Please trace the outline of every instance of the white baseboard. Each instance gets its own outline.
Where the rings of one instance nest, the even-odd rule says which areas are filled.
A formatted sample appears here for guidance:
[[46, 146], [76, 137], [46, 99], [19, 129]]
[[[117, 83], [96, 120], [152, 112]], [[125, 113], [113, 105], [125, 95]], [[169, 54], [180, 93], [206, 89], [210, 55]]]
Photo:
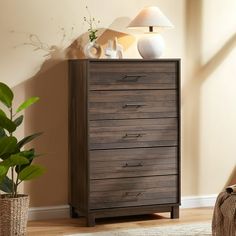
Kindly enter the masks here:
[[69, 218], [70, 216], [70, 212], [69, 205], [61, 205], [57, 206], [39, 207], [34, 207], [29, 209], [29, 220], [41, 220], [54, 219], [58, 219]]
[[214, 195], [198, 196], [192, 196], [182, 197], [181, 200], [181, 208], [192, 208], [209, 207], [214, 207], [216, 201], [217, 195], [218, 194], [212, 194]]
[[[56, 219], [69, 218], [70, 216], [69, 210], [69, 205], [59, 205], [59, 206], [39, 207], [30, 208], [29, 213], [29, 220], [39, 220]], [[215, 195], [200, 196], [196, 196], [182, 197], [181, 202], [181, 208], [190, 208], [209, 207], [213, 207], [215, 203], [217, 195], [218, 194], [213, 194]]]

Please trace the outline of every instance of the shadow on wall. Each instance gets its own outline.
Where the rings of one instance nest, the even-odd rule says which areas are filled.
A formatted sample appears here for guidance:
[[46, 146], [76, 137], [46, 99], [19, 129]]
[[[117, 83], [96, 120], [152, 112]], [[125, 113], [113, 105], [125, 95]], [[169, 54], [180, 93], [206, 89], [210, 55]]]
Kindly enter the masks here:
[[[40, 131], [44, 132], [43, 135], [29, 145], [34, 146], [37, 151], [44, 154], [38, 161], [41, 164], [46, 167], [47, 171], [43, 176], [33, 182], [29, 182], [24, 185], [24, 189], [25, 193], [29, 194], [31, 198], [31, 206], [37, 207], [40, 206], [63, 205], [68, 203], [68, 127], [67, 101], [68, 87], [68, 74], [67, 59], [83, 58], [82, 46], [86, 41], [88, 35], [87, 33], [80, 36], [67, 48], [63, 51], [55, 46], [48, 59], [43, 64], [39, 72], [34, 76], [28, 80], [14, 88], [17, 91], [24, 92], [26, 98], [32, 96], [39, 96], [41, 101], [29, 109], [25, 114], [25, 124], [24, 133], [29, 134]], [[117, 31], [106, 29], [100, 29], [101, 35], [98, 41], [103, 47], [109, 39], [118, 38], [118, 42], [122, 44], [125, 50], [129, 48], [135, 39], [134, 37]]]
[[200, 152], [200, 131], [201, 123], [200, 125], [201, 109], [201, 90], [204, 83], [207, 79], [220, 65], [236, 45], [236, 34], [232, 35], [220, 50], [205, 64], [201, 64], [202, 48], [202, 22], [203, 0], [188, 0], [186, 3], [186, 26], [186, 58], [188, 58], [185, 67], [187, 70], [185, 83], [182, 89], [182, 106], [184, 110], [184, 123], [183, 132], [184, 136], [183, 145], [185, 147], [183, 150], [183, 157], [184, 157], [182, 169], [184, 170], [184, 176], [187, 176], [188, 182], [183, 181], [184, 189], [190, 191], [183, 194], [185, 195], [193, 194], [198, 195], [200, 190], [199, 175], [200, 172], [199, 167], [199, 162], [201, 161]]

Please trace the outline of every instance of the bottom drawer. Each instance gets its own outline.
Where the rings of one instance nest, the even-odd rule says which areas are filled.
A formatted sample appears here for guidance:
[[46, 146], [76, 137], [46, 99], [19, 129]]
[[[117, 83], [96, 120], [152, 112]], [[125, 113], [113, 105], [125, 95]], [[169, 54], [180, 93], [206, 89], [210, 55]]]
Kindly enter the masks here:
[[90, 209], [94, 209], [109, 208], [118, 207], [137, 206], [144, 205], [163, 204], [167, 204], [178, 203], [178, 175], [170, 175], [166, 176], [160, 176], [129, 178], [114, 179], [96, 180], [90, 180]]

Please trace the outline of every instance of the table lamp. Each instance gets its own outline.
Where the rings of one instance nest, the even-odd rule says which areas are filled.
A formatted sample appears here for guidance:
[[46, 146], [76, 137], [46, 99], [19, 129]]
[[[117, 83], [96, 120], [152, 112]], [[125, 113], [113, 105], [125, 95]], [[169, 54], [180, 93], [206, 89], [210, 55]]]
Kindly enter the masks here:
[[154, 27], [157, 27], [157, 29], [166, 28], [171, 28], [175, 27], [173, 25], [166, 16], [162, 13], [158, 7], [154, 6], [150, 6], [145, 8], [132, 20], [128, 26], [128, 28], [144, 27], [148, 27], [149, 31], [149, 33], [139, 39], [137, 45], [138, 50], [141, 56], [145, 59], [152, 59], [159, 58], [162, 54], [165, 48], [165, 43], [163, 38], [158, 32], [154, 32]]

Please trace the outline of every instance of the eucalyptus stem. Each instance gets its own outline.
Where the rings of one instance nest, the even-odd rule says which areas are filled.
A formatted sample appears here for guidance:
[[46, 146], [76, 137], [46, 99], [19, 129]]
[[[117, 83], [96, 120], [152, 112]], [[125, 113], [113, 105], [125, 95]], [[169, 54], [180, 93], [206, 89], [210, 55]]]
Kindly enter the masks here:
[[97, 25], [96, 23], [100, 23], [99, 19], [97, 22], [95, 21], [97, 20], [93, 17], [92, 17], [90, 12], [88, 8], [88, 6], [86, 6], [87, 11], [89, 16], [87, 17], [89, 18], [85, 17], [84, 16], [84, 20], [89, 26], [88, 33], [89, 31], [89, 38], [90, 42], [92, 42], [98, 38], [97, 34], [98, 30], [97, 29]]

